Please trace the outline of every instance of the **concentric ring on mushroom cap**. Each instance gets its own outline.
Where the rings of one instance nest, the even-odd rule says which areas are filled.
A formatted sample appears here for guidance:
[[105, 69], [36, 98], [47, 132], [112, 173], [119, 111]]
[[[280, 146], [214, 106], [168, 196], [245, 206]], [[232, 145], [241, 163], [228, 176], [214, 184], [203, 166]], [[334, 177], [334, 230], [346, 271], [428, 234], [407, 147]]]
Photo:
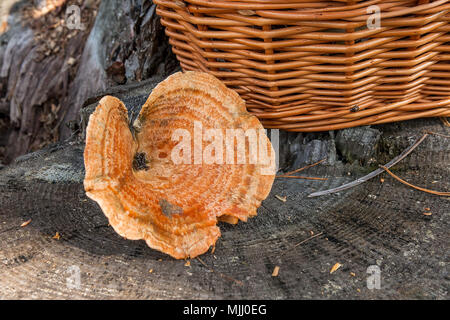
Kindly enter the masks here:
[[[191, 144], [191, 163], [176, 164], [172, 159], [172, 152], [179, 142], [173, 138], [176, 130], [184, 129], [195, 140], [195, 123], [201, 124], [203, 135], [209, 129], [215, 128], [225, 133], [227, 129], [264, 129], [257, 118], [246, 111], [244, 102], [237, 93], [229, 89], [212, 75], [198, 72], [181, 72], [168, 77], [153, 90], [134, 124], [135, 133], [134, 138], [128, 126], [127, 110], [119, 99], [108, 96], [104, 97], [91, 117], [87, 129], [86, 146], [84, 155], [86, 171], [84, 186], [88, 196], [98, 202], [116, 232], [128, 239], [144, 239], [150, 247], [159, 250], [179, 259], [196, 256], [205, 252], [221, 236], [217, 223], [218, 219], [232, 223], [256, 215], [256, 210], [269, 193], [274, 179], [275, 172], [263, 175], [260, 169], [267, 164], [251, 163], [248, 142], [245, 149], [246, 159], [244, 164], [226, 163], [224, 155], [224, 163], [196, 163], [194, 145]], [[264, 142], [267, 146], [273, 165], [275, 154], [267, 137], [263, 135]], [[211, 142], [199, 140], [203, 151]], [[227, 146], [223, 145], [224, 153]]]

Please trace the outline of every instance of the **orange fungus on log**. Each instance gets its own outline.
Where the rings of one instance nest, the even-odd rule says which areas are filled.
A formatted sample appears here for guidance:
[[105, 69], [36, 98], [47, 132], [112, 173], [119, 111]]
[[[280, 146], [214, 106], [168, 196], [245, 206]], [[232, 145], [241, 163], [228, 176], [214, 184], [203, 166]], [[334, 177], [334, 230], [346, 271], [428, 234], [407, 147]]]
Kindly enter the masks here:
[[233, 223], [256, 215], [256, 210], [269, 193], [274, 179], [275, 169], [275, 153], [258, 119], [246, 111], [244, 102], [237, 93], [229, 89], [212, 75], [198, 72], [180, 72], [169, 77], [153, 90], [133, 125], [133, 134], [129, 127], [127, 109], [119, 99], [109, 96], [103, 97], [88, 123], [84, 157], [86, 172], [84, 184], [87, 195], [98, 203], [116, 232], [127, 239], [144, 239], [149, 246], [179, 259], [191, 258], [206, 252], [221, 237], [217, 221]]

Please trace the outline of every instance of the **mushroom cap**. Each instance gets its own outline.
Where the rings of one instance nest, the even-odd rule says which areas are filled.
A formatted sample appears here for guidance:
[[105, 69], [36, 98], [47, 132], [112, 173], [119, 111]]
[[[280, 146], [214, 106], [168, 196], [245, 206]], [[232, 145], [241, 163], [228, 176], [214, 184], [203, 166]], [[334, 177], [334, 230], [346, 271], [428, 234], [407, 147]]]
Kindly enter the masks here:
[[[207, 251], [221, 235], [217, 224], [218, 220], [233, 223], [257, 215], [257, 209], [270, 192], [275, 175], [275, 153], [258, 119], [246, 111], [244, 102], [235, 91], [229, 89], [212, 75], [199, 72], [179, 72], [168, 77], [153, 90], [133, 125], [134, 134], [130, 131], [127, 109], [119, 99], [109, 96], [102, 98], [94, 113], [90, 117], [87, 131], [84, 157], [86, 172], [84, 183], [86, 194], [98, 203], [115, 231], [125, 238], [135, 240], [144, 239], [149, 246], [179, 259], [197, 256]], [[229, 129], [236, 129], [248, 132], [264, 133], [258, 136], [258, 146], [268, 149], [269, 163], [250, 161], [255, 154], [255, 149], [250, 150], [250, 137], [245, 140], [245, 163], [238, 161], [239, 147], [236, 139], [227, 144], [225, 137]], [[213, 145], [213, 134], [222, 132], [223, 140]], [[221, 155], [220, 144], [223, 148], [222, 163], [214, 157]], [[230, 150], [233, 157], [226, 158]]]

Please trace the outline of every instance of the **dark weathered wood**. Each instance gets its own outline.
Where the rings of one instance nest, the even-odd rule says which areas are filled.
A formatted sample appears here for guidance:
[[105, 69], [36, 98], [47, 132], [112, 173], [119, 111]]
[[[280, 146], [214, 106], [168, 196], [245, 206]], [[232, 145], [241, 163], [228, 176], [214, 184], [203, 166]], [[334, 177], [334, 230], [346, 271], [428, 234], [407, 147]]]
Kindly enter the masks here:
[[[17, 156], [33, 150], [38, 149], [47, 144], [58, 140], [59, 135], [58, 130], [61, 125], [61, 118], [70, 106], [62, 106], [62, 101], [68, 94], [70, 84], [75, 74], [81, 54], [93, 20], [94, 12], [86, 10], [82, 21], [85, 25], [85, 30], [75, 30], [67, 28], [60, 20], [64, 18], [66, 5], [59, 7], [41, 16], [35, 16], [33, 4], [38, 2], [23, 2], [15, 1], [9, 21], [8, 31], [0, 36], [0, 100], [2, 105], [6, 104], [8, 109], [7, 116], [10, 125], [7, 135], [5, 161], [9, 162]], [[79, 4], [83, 1], [72, 1], [72, 3]]]
[[[81, 60], [80, 65], [65, 104], [71, 105], [63, 121], [70, 121], [76, 119], [80, 109], [86, 99], [113, 85], [122, 84], [123, 81], [134, 82], [143, 80], [154, 76], [165, 77], [180, 67], [171, 50], [159, 19], [155, 12], [157, 6], [148, 0], [139, 1], [127, 0], [102, 1], [96, 20], [88, 39]], [[67, 127], [61, 127], [61, 136], [66, 138], [71, 134]]]
[[[307, 170], [311, 176], [326, 177], [327, 181], [276, 179], [272, 192], [258, 212], [258, 216], [238, 225], [220, 224], [222, 236], [217, 242], [214, 253], [210, 252], [190, 261], [190, 265], [148, 248], [143, 241], [124, 240], [113, 231], [97, 204], [86, 197], [82, 184], [83, 174], [83, 142], [79, 139], [74, 139], [19, 158], [14, 164], [0, 171], [0, 298], [147, 298], [183, 298], [187, 299], [238, 298], [286, 299], [301, 298], [370, 298], [447, 299], [448, 287], [446, 278], [450, 200], [415, 191], [383, 174], [384, 182], [374, 179], [344, 192], [317, 198], [306, 198], [311, 192], [337, 186], [363, 175], [364, 168], [342, 163], [329, 164], [323, 163]], [[450, 147], [446, 138], [433, 135], [396, 167], [405, 179], [433, 189], [450, 190]], [[384, 145], [400, 151], [410, 145], [417, 133], [426, 130], [448, 135], [448, 131], [437, 118], [379, 126]], [[113, 91], [124, 100], [129, 109], [135, 109], [146, 99], [152, 84], [145, 87]], [[367, 267], [377, 264], [381, 270], [381, 290], [369, 290], [366, 285]], [[74, 268], [81, 271], [81, 283], [79, 289], [70, 285]], [[330, 275], [330, 270], [337, 261], [343, 266]], [[96, 103], [84, 108], [85, 119]], [[275, 266], [280, 266], [278, 277], [271, 277]], [[274, 195], [287, 196], [287, 202], [281, 202]], [[30, 218], [32, 222], [23, 228], [19, 226]], [[424, 216], [425, 208], [430, 208], [431, 216]], [[52, 238], [57, 232], [62, 236], [59, 240]]]
[[[37, 18], [32, 13], [43, 1], [14, 1], [18, 4], [13, 7], [7, 32], [0, 35], [0, 118], [7, 120], [6, 138], [0, 140], [0, 159], [7, 163], [19, 155], [38, 149], [48, 144], [71, 136], [71, 129], [65, 124], [71, 121], [76, 121], [83, 102], [98, 91], [120, 83], [145, 80], [155, 75], [166, 76], [177, 68], [178, 64], [170, 48], [152, 1], [116, 0], [107, 1], [93, 0], [69, 0], [60, 2], [64, 4]], [[76, 5], [80, 8], [82, 29], [68, 28], [66, 10], [71, 5]], [[114, 65], [120, 65], [119, 71], [109, 72]], [[0, 124], [0, 131], [3, 132], [5, 125]]]
[[[373, 171], [367, 175], [363, 177], [359, 178], [354, 181], [332, 189], [320, 191], [311, 194], [307, 197], [314, 197], [332, 194], [333, 193], [346, 190], [346, 189], [354, 187], [363, 183], [377, 176], [383, 172], [383, 169], [380, 168]], [[425, 134], [421, 136], [423, 137], [418, 138], [417, 141], [406, 149], [398, 156], [385, 165], [385, 168], [389, 168], [393, 166], [399, 162], [403, 159], [417, 147], [429, 134]]]

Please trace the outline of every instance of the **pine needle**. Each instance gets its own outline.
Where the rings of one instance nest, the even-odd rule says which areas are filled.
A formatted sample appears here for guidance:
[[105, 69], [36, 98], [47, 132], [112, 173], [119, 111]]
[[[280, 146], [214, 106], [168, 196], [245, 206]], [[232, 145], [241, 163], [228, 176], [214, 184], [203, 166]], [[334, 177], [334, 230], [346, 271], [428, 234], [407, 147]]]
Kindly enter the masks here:
[[295, 173], [297, 173], [304, 170], [315, 166], [321, 163], [327, 159], [325, 158], [313, 164], [305, 166], [301, 168], [288, 172], [282, 175], [291, 175]]
[[394, 174], [388, 168], [384, 166], [379, 166], [383, 169], [390, 175], [398, 181], [404, 184], [417, 190], [441, 196], [450, 196], [450, 192], [443, 192], [431, 190], [417, 186], [414, 185], [408, 182], [407, 182]]
[[450, 138], [450, 136], [448, 135], [446, 135], [434, 132], [428, 131], [426, 132], [429, 134], [435, 135], [447, 138]]
[[445, 126], [450, 127], [450, 123], [447, 119], [446, 117], [440, 117], [441, 121], [443, 122]]
[[313, 177], [300, 176], [284, 175], [279, 175], [281, 176], [277, 176], [277, 178], [287, 178], [298, 179], [315, 180], [328, 180], [327, 178]]
[[297, 179], [316, 180], [327, 180], [327, 178], [310, 177], [302, 176], [294, 176], [293, 174], [297, 173], [304, 170], [315, 166], [321, 163], [326, 160], [326, 158], [317, 162], [303, 167], [277, 176], [275, 177], [280, 178], [290, 178]]

